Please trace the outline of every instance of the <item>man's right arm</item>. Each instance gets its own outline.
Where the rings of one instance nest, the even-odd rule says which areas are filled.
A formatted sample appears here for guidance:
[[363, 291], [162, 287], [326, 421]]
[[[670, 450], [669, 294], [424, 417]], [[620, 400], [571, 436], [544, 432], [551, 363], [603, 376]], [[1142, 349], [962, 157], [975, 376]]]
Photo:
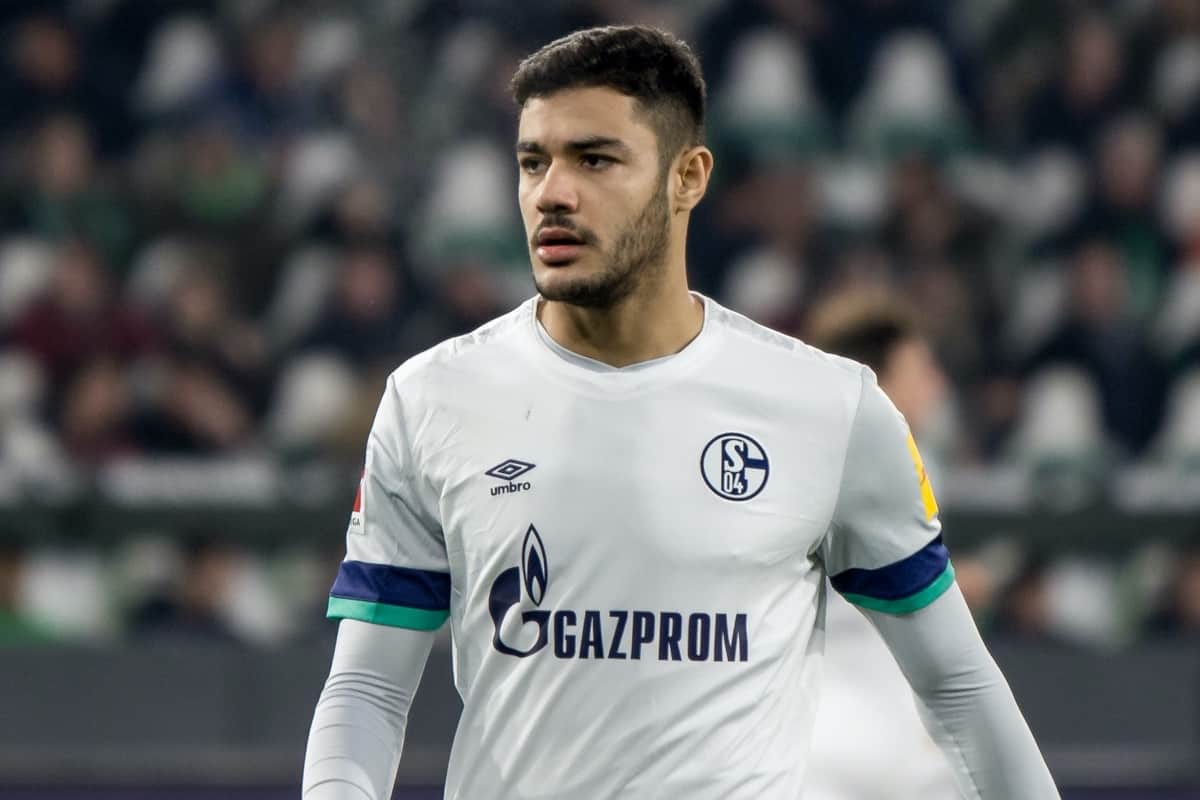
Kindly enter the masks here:
[[309, 737], [303, 776], [303, 800], [388, 800], [391, 796], [404, 738], [407, 716], [435, 637], [435, 632], [373, 624], [352, 619], [341, 620], [330, 673], [317, 704]]

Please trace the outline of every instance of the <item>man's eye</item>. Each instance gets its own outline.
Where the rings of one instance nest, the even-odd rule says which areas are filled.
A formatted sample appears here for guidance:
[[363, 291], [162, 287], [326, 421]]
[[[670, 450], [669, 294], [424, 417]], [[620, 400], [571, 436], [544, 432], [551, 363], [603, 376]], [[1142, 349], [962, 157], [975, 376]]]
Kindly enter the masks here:
[[585, 166], [592, 169], [598, 169], [606, 167], [613, 163], [613, 159], [606, 156], [594, 154], [586, 154], [581, 157], [581, 163]]
[[542, 161], [536, 158], [524, 158], [519, 161], [519, 165], [522, 171], [531, 174], [535, 174], [541, 169]]

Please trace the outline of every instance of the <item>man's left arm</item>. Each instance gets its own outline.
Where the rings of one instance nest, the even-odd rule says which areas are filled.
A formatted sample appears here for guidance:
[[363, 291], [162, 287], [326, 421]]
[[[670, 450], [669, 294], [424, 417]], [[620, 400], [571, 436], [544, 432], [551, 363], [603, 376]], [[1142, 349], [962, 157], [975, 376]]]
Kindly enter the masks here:
[[1055, 800], [1060, 797], [1043, 758], [1002, 673], [987, 650], [957, 584], [952, 584], [942, 595], [924, 608], [904, 615], [860, 608], [882, 636], [914, 691], [925, 726], [950, 761], [958, 787], [968, 799], [1017, 798], [1024, 800]]
[[829, 574], [832, 586], [866, 615], [881, 634], [915, 692], [925, 725], [951, 762], [961, 792], [972, 800], [1053, 800], [1060, 797], [1044, 761], [1002, 674], [986, 649], [954, 579], [954, 571], [942, 537], [937, 504], [915, 444], [903, 418], [879, 388], [871, 372], [863, 368], [860, 394], [848, 435], [837, 503], [829, 530], [821, 543], [819, 556]]

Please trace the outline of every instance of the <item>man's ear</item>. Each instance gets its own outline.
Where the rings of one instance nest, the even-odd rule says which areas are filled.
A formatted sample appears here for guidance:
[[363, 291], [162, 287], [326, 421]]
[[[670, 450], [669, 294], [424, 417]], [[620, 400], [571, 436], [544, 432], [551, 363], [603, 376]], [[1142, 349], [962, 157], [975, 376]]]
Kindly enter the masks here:
[[671, 190], [673, 211], [677, 213], [690, 212], [700, 201], [706, 192], [714, 162], [712, 152], [702, 145], [696, 145], [686, 150], [676, 158], [671, 175]]

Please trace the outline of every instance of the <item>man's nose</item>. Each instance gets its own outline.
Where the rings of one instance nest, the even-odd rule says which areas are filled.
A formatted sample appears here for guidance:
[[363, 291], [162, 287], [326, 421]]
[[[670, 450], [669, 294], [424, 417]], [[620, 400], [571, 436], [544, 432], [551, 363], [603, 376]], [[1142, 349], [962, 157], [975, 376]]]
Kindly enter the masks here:
[[537, 209], [543, 213], [556, 212], [565, 212], [570, 213], [578, 210], [579, 200], [578, 193], [569, 170], [562, 163], [551, 163], [539, 187], [536, 203]]

